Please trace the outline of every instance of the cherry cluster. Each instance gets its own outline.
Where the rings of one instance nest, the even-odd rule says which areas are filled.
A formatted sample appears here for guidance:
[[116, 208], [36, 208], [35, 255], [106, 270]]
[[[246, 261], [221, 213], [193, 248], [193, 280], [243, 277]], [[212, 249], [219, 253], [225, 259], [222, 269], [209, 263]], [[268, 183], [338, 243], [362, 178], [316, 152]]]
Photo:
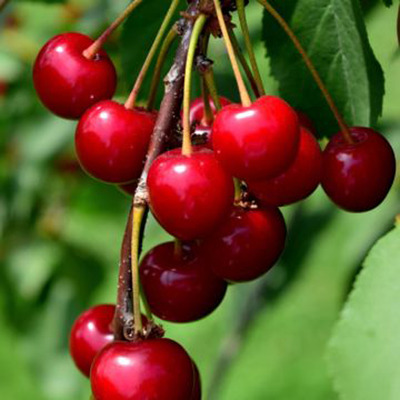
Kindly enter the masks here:
[[[147, 253], [140, 263], [139, 274], [143, 293], [151, 313], [165, 321], [180, 322], [196, 321], [212, 313], [223, 300], [229, 284], [246, 282], [260, 278], [276, 264], [284, 249], [287, 231], [284, 218], [279, 208], [296, 203], [310, 196], [320, 184], [335, 204], [348, 211], [357, 212], [372, 210], [384, 200], [393, 182], [395, 171], [395, 157], [391, 146], [383, 136], [370, 128], [341, 126], [343, 130], [331, 138], [323, 152], [315, 136], [315, 129], [310, 119], [277, 96], [261, 95], [254, 100], [235, 104], [223, 97], [209, 97], [212, 87], [201, 98], [195, 99], [182, 115], [184, 132], [177, 141], [169, 134], [165, 151], [158, 155], [144, 175], [148, 206], [160, 225], [177, 240], [158, 245]], [[116, 88], [116, 71], [109, 57], [97, 42], [80, 33], [66, 33], [51, 39], [39, 53], [34, 67], [33, 78], [38, 95], [48, 109], [61, 117], [79, 120], [75, 136], [76, 154], [83, 169], [96, 179], [119, 186], [128, 193], [135, 194], [145, 164], [160, 112], [135, 106], [135, 93], [124, 105], [111, 100]], [[102, 305], [93, 308], [81, 315], [75, 323], [70, 336], [71, 355], [79, 369], [90, 378], [95, 399], [157, 399], [192, 400], [201, 398], [200, 377], [195, 363], [180, 345], [158, 334], [141, 337], [131, 341], [115, 341], [114, 329], [116, 308], [112, 305]], [[185, 143], [185, 117], [189, 118], [191, 141]], [[182, 133], [181, 121], [177, 120], [173, 132]], [[142, 315], [143, 327], [151, 326], [152, 322]]]

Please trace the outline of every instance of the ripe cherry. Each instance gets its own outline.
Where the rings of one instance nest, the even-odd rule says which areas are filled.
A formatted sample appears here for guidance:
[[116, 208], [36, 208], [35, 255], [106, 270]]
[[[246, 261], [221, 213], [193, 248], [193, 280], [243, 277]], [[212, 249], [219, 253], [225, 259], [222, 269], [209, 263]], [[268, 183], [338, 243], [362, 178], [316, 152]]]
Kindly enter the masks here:
[[[190, 108], [190, 119], [191, 123], [197, 123], [195, 124], [206, 126], [205, 115], [205, 107], [203, 97], [195, 98], [191, 103]], [[222, 108], [232, 103], [231, 101], [224, 97], [220, 97], [220, 101]], [[212, 111], [215, 116], [216, 113], [216, 108], [213, 100], [209, 97], [209, 103]]]
[[81, 314], [75, 322], [70, 333], [69, 346], [72, 358], [79, 370], [89, 378], [91, 366], [95, 357], [102, 348], [113, 341], [114, 337], [111, 326], [115, 311], [115, 305], [98, 305]]
[[294, 161], [285, 172], [274, 178], [265, 181], [257, 182], [250, 182], [248, 185], [249, 191], [263, 204], [278, 206], [288, 205], [304, 199], [313, 193], [320, 183], [322, 174], [322, 153], [317, 141], [311, 133], [306, 129], [301, 126], [300, 135], [300, 146], [296, 157]]
[[115, 69], [106, 52], [102, 50], [97, 53], [93, 59], [86, 58], [83, 53], [94, 41], [87, 36], [79, 33], [67, 33], [56, 36], [48, 41], [37, 56], [33, 71], [33, 79], [36, 90], [43, 104], [51, 111], [61, 117], [71, 119], [79, 119], [89, 107], [102, 100], [111, 98], [115, 92], [117, 79]]
[[128, 109], [116, 102], [109, 100], [104, 100], [89, 109], [82, 117], [77, 127], [75, 141], [77, 156], [84, 170], [96, 178], [109, 183], [126, 183], [137, 179], [140, 175], [155, 122], [155, 114], [138, 108]]
[[215, 276], [200, 259], [193, 254], [193, 244], [183, 246], [181, 255], [177, 253], [173, 242], [168, 242], [153, 248], [143, 259], [140, 266], [140, 276], [143, 289], [152, 312], [161, 319], [174, 322], [190, 322], [198, 320], [208, 315], [218, 307], [224, 297], [227, 286], [223, 280]]
[[194, 375], [194, 384], [193, 389], [192, 396], [190, 400], [201, 400], [201, 396], [202, 392], [201, 387], [201, 380], [200, 373], [196, 364], [193, 361]]
[[257, 100], [249, 107], [233, 104], [225, 107], [218, 113], [214, 121], [212, 132], [212, 143], [218, 159], [227, 170], [234, 176], [243, 180], [256, 181], [267, 179], [278, 175], [288, 168], [295, 158], [298, 150], [299, 140], [299, 126], [297, 114], [286, 102], [279, 98], [272, 96], [263, 96]]
[[350, 131], [354, 144], [346, 142], [341, 132], [332, 137], [323, 154], [323, 168], [322, 185], [326, 193], [336, 205], [348, 211], [357, 212], [367, 211], [376, 207], [384, 200], [392, 185], [395, 176], [396, 162], [393, 150], [388, 141], [379, 133], [369, 128], [359, 127], [351, 127]]
[[150, 169], [147, 181], [148, 186], [150, 207], [154, 215], [164, 229], [172, 235], [182, 240], [191, 240], [203, 237], [215, 228], [228, 212], [233, 201], [234, 190], [232, 178], [222, 169], [215, 157], [213, 152], [203, 147], [195, 147], [191, 156], [182, 155], [180, 149], [176, 149], [163, 154], [156, 159]]
[[145, 399], [160, 400], [190, 400], [193, 393], [194, 381], [194, 372], [192, 360], [185, 350], [177, 343], [168, 339], [150, 339], [133, 342], [114, 342], [103, 349], [95, 359], [91, 372], [91, 384], [93, 394], [96, 400], [141, 400]]
[[317, 131], [313, 121], [310, 119], [308, 115], [298, 110], [296, 110], [296, 111], [299, 121], [300, 126], [301, 126], [305, 128], [312, 134], [315, 136], [317, 136]]
[[236, 207], [233, 207], [229, 216], [214, 233], [207, 237], [198, 250], [202, 260], [215, 274], [223, 279], [233, 282], [242, 282], [257, 279], [271, 269], [280, 256], [284, 248], [286, 236], [286, 229], [285, 222], [281, 213], [277, 207], [247, 208]]

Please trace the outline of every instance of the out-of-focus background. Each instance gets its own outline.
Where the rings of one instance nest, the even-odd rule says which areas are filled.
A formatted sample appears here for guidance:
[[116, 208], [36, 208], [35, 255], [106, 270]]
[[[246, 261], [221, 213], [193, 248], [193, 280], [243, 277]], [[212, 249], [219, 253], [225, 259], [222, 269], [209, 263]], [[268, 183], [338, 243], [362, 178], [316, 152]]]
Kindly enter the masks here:
[[[38, 50], [53, 35], [67, 31], [78, 31], [97, 36], [127, 3], [120, 0], [70, 0], [63, 3], [13, 0], [3, 9], [0, 18], [0, 398], [14, 400], [88, 400], [90, 384], [74, 367], [68, 353], [68, 334], [74, 320], [85, 308], [100, 303], [111, 303], [115, 301], [119, 251], [130, 199], [114, 187], [97, 182], [84, 174], [75, 161], [73, 146], [75, 123], [57, 118], [45, 110], [37, 99], [32, 86], [31, 67]], [[211, 316], [200, 322], [186, 325], [164, 324], [168, 336], [181, 342], [195, 359], [201, 371], [204, 391], [210, 399], [233, 400], [327, 400], [336, 398], [325, 360], [326, 346], [334, 324], [363, 259], [374, 242], [393, 225], [394, 216], [400, 210], [398, 181], [387, 199], [377, 210], [361, 215], [347, 214], [335, 208], [320, 190], [302, 204], [285, 210], [289, 228], [288, 246], [280, 263], [267, 277], [251, 284], [232, 286], [222, 306]], [[378, 126], [400, 154], [400, 60], [396, 35], [397, 8], [385, 8], [380, 2], [364, 0], [363, 5], [372, 47], [385, 72], [386, 90], [383, 115]], [[266, 88], [273, 93], [277, 87], [269, 72], [269, 62], [261, 42], [260, 7], [252, 1], [247, 12]], [[227, 58], [220, 43], [213, 45], [219, 91], [234, 100], [238, 98]], [[146, 233], [145, 250], [168, 238], [152, 220]], [[106, 46], [117, 67], [121, 66], [120, 41], [117, 33]], [[117, 97], [123, 99], [135, 77], [121, 79]], [[139, 35], [130, 39], [133, 53], [143, 44]], [[144, 60], [137, 59], [138, 69]]]

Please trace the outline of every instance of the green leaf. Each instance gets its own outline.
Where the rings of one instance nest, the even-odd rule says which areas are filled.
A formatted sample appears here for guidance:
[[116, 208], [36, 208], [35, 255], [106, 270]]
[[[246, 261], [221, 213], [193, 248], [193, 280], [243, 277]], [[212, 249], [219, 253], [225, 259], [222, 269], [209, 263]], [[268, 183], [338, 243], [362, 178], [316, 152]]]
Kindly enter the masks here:
[[398, 377], [400, 373], [400, 365], [398, 361], [400, 357], [400, 315], [397, 307], [400, 302], [400, 227], [397, 227], [379, 241], [371, 251], [364, 264], [364, 268], [356, 282], [355, 288], [342, 313], [341, 318], [335, 330], [329, 349], [329, 359], [332, 369], [336, 388], [343, 400], [374, 400], [378, 399], [395, 400], [400, 399], [400, 385]]
[[[369, 43], [361, 9], [357, 0], [288, 0], [284, 2], [270, 1], [290, 25], [309, 55], [349, 125], [361, 125], [368, 126], [375, 125], [378, 117], [381, 113], [384, 90], [384, 83], [382, 70], [373, 53]], [[329, 136], [337, 132], [338, 126], [321, 93], [292, 43], [279, 25], [269, 14], [265, 11], [263, 29], [263, 37], [271, 63], [272, 74], [278, 80], [281, 94], [287, 100], [295, 107], [307, 113], [316, 123], [320, 137]]]

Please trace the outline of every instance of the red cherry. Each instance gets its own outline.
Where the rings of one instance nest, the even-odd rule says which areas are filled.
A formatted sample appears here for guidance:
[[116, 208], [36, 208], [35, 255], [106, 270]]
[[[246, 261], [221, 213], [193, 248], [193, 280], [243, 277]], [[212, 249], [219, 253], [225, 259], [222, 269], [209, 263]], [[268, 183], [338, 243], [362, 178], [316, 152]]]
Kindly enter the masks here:
[[114, 337], [111, 325], [114, 317], [115, 309], [115, 305], [98, 305], [81, 314], [75, 322], [70, 333], [69, 347], [71, 356], [79, 370], [89, 378], [91, 366], [95, 357], [102, 348], [113, 341]]
[[215, 228], [228, 212], [233, 201], [234, 191], [232, 178], [223, 170], [215, 158], [213, 152], [203, 147], [193, 148], [193, 153], [189, 156], [182, 155], [180, 149], [176, 149], [163, 154], [156, 159], [150, 169], [147, 180], [149, 195], [149, 201], [152, 212], [163, 228], [172, 235], [182, 240], [191, 240], [203, 237]]
[[42, 102], [47, 108], [58, 116], [70, 119], [77, 119], [91, 106], [101, 100], [111, 98], [115, 91], [117, 78], [115, 69], [106, 52], [102, 50], [97, 53], [93, 59], [86, 58], [83, 53], [94, 41], [87, 36], [79, 33], [66, 33], [54, 37], [44, 45], [36, 59], [33, 71], [33, 79], [36, 90]]
[[271, 96], [264, 96], [256, 100], [249, 108], [234, 104], [227, 106], [218, 113], [214, 121], [212, 132], [212, 141], [216, 156], [222, 164], [233, 176], [245, 180], [254, 181], [267, 179], [278, 175], [288, 168], [295, 158], [298, 150], [299, 140], [299, 125], [296, 113], [286, 102], [279, 98]]
[[96, 178], [109, 183], [125, 183], [138, 179], [141, 173], [147, 150], [155, 122], [155, 114], [136, 108], [131, 110], [116, 102], [109, 100], [105, 100], [90, 108], [82, 117], [77, 127], [75, 141], [77, 156], [82, 166], [88, 173]]
[[191, 358], [179, 344], [169, 339], [152, 339], [134, 342], [114, 342], [103, 349], [95, 359], [91, 372], [91, 384], [94, 397], [98, 400], [142, 400], [146, 399], [159, 400], [188, 400], [192, 397], [194, 382], [194, 372]]
[[134, 196], [137, 188], [138, 182], [139, 181], [135, 181], [130, 183], [119, 185], [118, 186], [118, 187], [120, 190], [121, 191], [129, 196]]
[[193, 361], [194, 375], [194, 383], [192, 395], [190, 400], [201, 400], [201, 396], [202, 392], [201, 387], [201, 380], [200, 373], [196, 364]]
[[233, 207], [229, 216], [220, 227], [201, 244], [199, 250], [200, 257], [206, 266], [209, 266], [216, 275], [228, 281], [235, 282], [242, 282], [257, 279], [271, 269], [280, 256], [284, 248], [286, 236], [286, 228], [284, 218], [277, 207], [269, 207], [254, 209], [246, 209], [239, 207]]
[[[194, 99], [191, 103], [190, 108], [190, 119], [191, 123], [202, 124], [203, 126], [205, 122], [204, 120], [205, 116], [204, 112], [205, 108], [204, 101], [202, 97]], [[224, 97], [220, 97], [221, 106], [224, 107], [231, 104], [231, 101]], [[216, 114], [216, 108], [213, 101], [210, 96], [209, 103], [214, 115]]]
[[300, 126], [304, 127], [305, 128], [311, 133], [315, 136], [317, 136], [317, 131], [313, 121], [308, 117], [308, 115], [298, 110], [295, 110], [297, 114], [299, 121]]
[[140, 276], [143, 289], [152, 312], [161, 319], [174, 322], [190, 322], [198, 320], [208, 315], [217, 308], [223, 299], [226, 292], [226, 283], [211, 272], [202, 261], [193, 255], [193, 245], [186, 245], [182, 250], [182, 255], [176, 254], [173, 241], [154, 247], [143, 259], [140, 268]]
[[249, 191], [259, 200], [264, 204], [279, 206], [289, 205], [304, 199], [313, 193], [318, 186], [321, 180], [322, 170], [322, 153], [317, 141], [311, 133], [306, 129], [301, 126], [300, 135], [300, 146], [295, 160], [285, 172], [278, 176], [267, 181], [255, 182], [250, 182], [248, 185]]
[[357, 212], [367, 211], [376, 207], [384, 200], [392, 185], [395, 176], [396, 162], [393, 150], [388, 141], [379, 133], [369, 128], [361, 127], [350, 127], [351, 135], [355, 143], [351, 145], [345, 141], [341, 132], [331, 138], [323, 154], [323, 168], [322, 185], [326, 193], [336, 205], [348, 211]]
[[6, 96], [8, 89], [8, 83], [2, 80], [0, 80], [0, 99]]

